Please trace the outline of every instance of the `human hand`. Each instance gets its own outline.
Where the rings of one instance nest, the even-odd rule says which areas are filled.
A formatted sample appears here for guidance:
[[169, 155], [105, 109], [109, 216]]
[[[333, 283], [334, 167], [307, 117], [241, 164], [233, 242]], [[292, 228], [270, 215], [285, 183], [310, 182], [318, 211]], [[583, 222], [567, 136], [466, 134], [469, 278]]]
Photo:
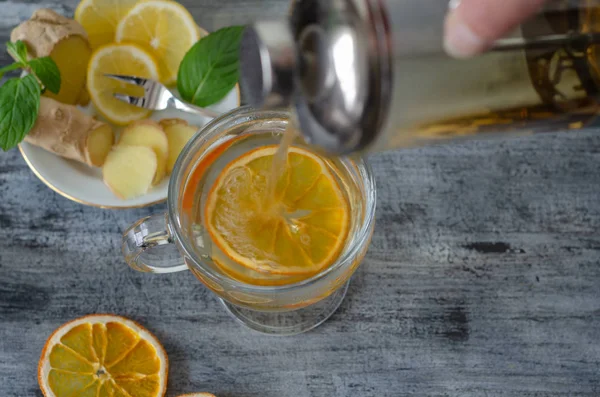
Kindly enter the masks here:
[[458, 58], [466, 58], [482, 52], [490, 48], [496, 40], [507, 34], [527, 19], [539, 11], [545, 0], [451, 0], [450, 5], [451, 10], [446, 18], [445, 29], [445, 40], [444, 45], [447, 52], [451, 55]]

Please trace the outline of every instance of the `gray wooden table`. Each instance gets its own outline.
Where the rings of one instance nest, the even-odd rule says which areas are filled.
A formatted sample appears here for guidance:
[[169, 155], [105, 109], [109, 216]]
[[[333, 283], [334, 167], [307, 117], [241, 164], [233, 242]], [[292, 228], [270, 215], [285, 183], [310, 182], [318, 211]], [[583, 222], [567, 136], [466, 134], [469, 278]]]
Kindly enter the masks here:
[[[130, 317], [146, 325], [164, 342], [171, 364], [168, 396], [195, 391], [210, 391], [221, 397], [372, 397], [414, 395], [429, 396], [600, 396], [600, 130], [559, 135], [547, 135], [506, 142], [481, 142], [392, 153], [372, 157], [379, 188], [378, 226], [367, 258], [352, 283], [348, 297], [331, 320], [313, 332], [294, 337], [276, 338], [255, 334], [234, 323], [207, 290], [189, 273], [161, 276], [137, 273], [127, 268], [120, 254], [120, 233], [135, 219], [164, 210], [164, 206], [121, 212], [89, 208], [67, 201], [44, 186], [29, 170], [17, 151], [0, 154], [0, 397], [41, 396], [36, 381], [36, 364], [45, 339], [58, 325], [84, 314], [110, 312]], [[285, 13], [287, 5], [279, 1], [187, 0], [186, 4], [206, 29]], [[0, 35], [5, 41], [11, 27], [42, 5], [70, 14], [76, 1], [36, 0], [25, 2], [0, 2]]]

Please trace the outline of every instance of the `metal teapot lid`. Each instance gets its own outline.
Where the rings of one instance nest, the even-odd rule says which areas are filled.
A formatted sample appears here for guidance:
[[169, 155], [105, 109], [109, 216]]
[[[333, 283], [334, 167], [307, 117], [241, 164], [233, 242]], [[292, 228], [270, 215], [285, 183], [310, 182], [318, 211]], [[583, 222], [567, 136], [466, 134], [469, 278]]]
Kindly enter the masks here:
[[241, 62], [241, 86], [251, 106], [269, 108], [293, 106], [296, 111], [297, 122], [301, 132], [307, 141], [333, 153], [342, 154], [363, 149], [372, 141], [379, 130], [388, 110], [391, 81], [390, 46], [383, 12], [374, 2], [303, 0], [295, 3], [290, 21], [260, 22], [246, 29], [242, 43]]

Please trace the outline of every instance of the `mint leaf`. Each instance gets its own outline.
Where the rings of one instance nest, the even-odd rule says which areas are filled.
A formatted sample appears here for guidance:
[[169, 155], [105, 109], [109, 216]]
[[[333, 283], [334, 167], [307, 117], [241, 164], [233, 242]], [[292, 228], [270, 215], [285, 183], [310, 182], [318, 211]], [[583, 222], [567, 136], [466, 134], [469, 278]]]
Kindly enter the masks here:
[[19, 69], [24, 68], [24, 66], [22, 63], [18, 62], [7, 66], [0, 69], [0, 79], [8, 72]]
[[8, 53], [12, 56], [14, 60], [23, 64], [27, 63], [27, 48], [24, 42], [20, 41], [15, 42], [7, 42], [6, 45]]
[[61, 75], [58, 67], [54, 61], [49, 57], [43, 57], [36, 59], [32, 59], [28, 65], [33, 73], [39, 79], [43, 86], [54, 94], [58, 94], [61, 86]]
[[28, 75], [22, 78], [16, 78], [10, 79], [0, 87], [0, 148], [6, 151], [14, 147], [20, 143], [33, 127], [37, 119], [39, 110], [41, 93], [39, 84], [35, 76]]
[[178, 75], [178, 90], [184, 100], [201, 107], [205, 107], [213, 104], [224, 98], [230, 90], [234, 88], [239, 78], [239, 53], [240, 43], [244, 26], [233, 26], [221, 29], [203, 38], [194, 45], [185, 56], [179, 68]]

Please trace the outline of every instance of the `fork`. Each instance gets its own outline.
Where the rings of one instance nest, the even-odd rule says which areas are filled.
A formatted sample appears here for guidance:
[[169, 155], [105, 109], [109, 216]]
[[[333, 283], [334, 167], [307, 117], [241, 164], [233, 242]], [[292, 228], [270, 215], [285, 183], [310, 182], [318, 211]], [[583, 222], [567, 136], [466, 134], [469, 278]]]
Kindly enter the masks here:
[[140, 97], [114, 93], [113, 96], [117, 99], [129, 104], [139, 107], [152, 110], [158, 110], [175, 109], [190, 113], [199, 114], [211, 118], [218, 117], [220, 114], [211, 110], [195, 106], [184, 102], [179, 99], [168, 89], [160, 83], [152, 80], [130, 76], [110, 74], [105, 74], [105, 76], [118, 81], [142, 87], [144, 90], [144, 96]]

